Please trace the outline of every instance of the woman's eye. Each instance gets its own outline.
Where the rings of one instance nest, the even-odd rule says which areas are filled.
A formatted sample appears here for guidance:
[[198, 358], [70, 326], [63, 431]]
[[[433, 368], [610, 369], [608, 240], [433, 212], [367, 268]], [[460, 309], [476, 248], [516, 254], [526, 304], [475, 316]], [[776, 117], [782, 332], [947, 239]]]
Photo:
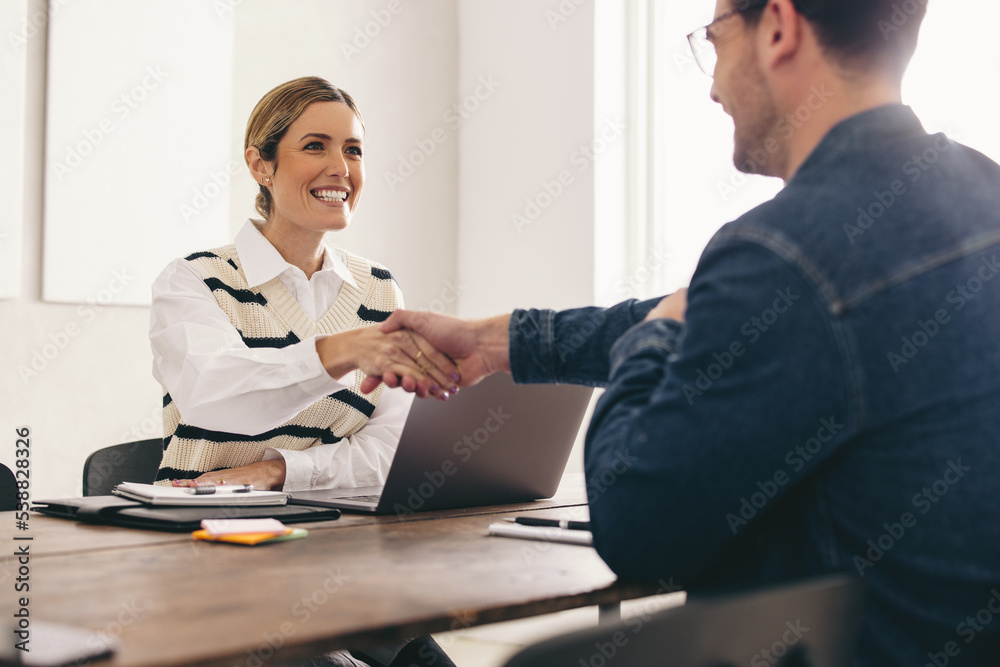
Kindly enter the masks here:
[[323, 147], [321, 143], [317, 141], [314, 141], [309, 143], [305, 146], [305, 150], [321, 150]]
[[357, 146], [350, 146], [346, 149], [348, 153], [355, 155], [361, 156], [362, 152], [361, 148]]

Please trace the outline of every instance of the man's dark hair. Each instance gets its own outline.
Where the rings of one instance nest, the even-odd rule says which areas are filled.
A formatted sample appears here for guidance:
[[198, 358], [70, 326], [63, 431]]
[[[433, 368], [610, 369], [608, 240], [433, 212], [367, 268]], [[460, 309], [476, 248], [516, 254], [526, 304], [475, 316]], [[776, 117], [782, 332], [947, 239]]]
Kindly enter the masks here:
[[[915, 50], [920, 26], [926, 13], [927, 0], [792, 0], [796, 10], [811, 23], [825, 52], [848, 70], [863, 70], [875, 65], [886, 67], [897, 76], [902, 76]], [[766, 0], [737, 0], [734, 4], [749, 7], [743, 14], [752, 25], [757, 22], [767, 4]]]

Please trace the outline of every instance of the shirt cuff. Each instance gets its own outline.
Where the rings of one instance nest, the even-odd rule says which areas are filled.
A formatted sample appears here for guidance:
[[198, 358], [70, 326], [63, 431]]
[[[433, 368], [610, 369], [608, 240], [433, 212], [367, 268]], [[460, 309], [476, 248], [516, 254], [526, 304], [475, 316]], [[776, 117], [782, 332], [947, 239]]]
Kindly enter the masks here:
[[[306, 395], [319, 397], [328, 395], [353, 386], [354, 373], [348, 373], [343, 379], [350, 379], [349, 384], [330, 376], [323, 365], [316, 349], [316, 342], [328, 335], [319, 335], [302, 342], [302, 358], [297, 361], [301, 364], [302, 371], [306, 378], [298, 382], [299, 387]], [[311, 353], [308, 351], [311, 346]]]
[[554, 328], [555, 310], [525, 310], [517, 309], [512, 312], [508, 327], [508, 340], [511, 375], [516, 383], [540, 383], [551, 382], [556, 378], [557, 372], [553, 362]]
[[264, 452], [263, 460], [271, 460], [283, 458], [286, 465], [286, 472], [285, 479], [281, 490], [288, 492], [300, 491], [310, 489], [313, 470], [313, 459], [303, 451], [268, 448]]

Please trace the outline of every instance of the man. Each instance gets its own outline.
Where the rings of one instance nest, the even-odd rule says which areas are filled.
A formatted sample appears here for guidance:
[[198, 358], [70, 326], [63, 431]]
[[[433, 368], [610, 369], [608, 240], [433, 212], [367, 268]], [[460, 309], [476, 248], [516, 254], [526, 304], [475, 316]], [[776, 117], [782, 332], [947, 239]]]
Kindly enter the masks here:
[[691, 38], [698, 58], [715, 77], [711, 95], [735, 121], [735, 162], [741, 169], [785, 179], [781, 194], [721, 229], [704, 251], [689, 288], [659, 301], [559, 312], [531, 310], [475, 322], [399, 311], [383, 324], [385, 330], [410, 327], [458, 362], [465, 386], [494, 371], [509, 370], [519, 382], [571, 382], [606, 386], [586, 436], [586, 476], [596, 550], [624, 578], [670, 579], [692, 591], [767, 583], [834, 571], [856, 571], [870, 591], [856, 665], [1000, 665], [1000, 506], [995, 493], [1000, 470], [1000, 167], [975, 151], [923, 130], [915, 115], [901, 103], [901, 78], [916, 44], [925, 0], [719, 0], [713, 23]]

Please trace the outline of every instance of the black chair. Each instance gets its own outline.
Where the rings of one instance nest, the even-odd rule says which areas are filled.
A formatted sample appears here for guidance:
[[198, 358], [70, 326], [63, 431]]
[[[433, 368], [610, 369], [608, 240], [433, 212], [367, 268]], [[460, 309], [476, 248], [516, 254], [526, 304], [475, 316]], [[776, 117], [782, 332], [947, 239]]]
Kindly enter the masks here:
[[17, 509], [18, 503], [18, 492], [16, 479], [14, 474], [5, 464], [0, 464], [0, 511], [11, 511]]
[[750, 665], [771, 665], [779, 667], [849, 667], [860, 626], [864, 593], [862, 580], [846, 575], [831, 575], [794, 584], [735, 595], [689, 599], [686, 605], [660, 612], [644, 619], [640, 617], [560, 636], [523, 649], [506, 663], [506, 667], [578, 667], [591, 665], [633, 667], [724, 667]]
[[83, 496], [109, 495], [114, 486], [123, 481], [153, 483], [163, 452], [161, 439], [157, 438], [132, 442], [106, 447], [92, 453], [85, 462], [83, 469]]

